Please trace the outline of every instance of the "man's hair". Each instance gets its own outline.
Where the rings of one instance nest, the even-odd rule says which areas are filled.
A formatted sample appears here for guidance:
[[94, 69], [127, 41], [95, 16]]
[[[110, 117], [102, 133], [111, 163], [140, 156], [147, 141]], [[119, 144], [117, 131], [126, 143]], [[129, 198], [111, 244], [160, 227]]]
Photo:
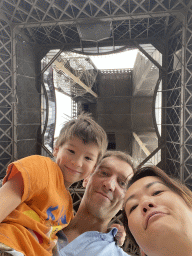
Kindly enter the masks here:
[[81, 113], [83, 114], [79, 115], [77, 119], [73, 119], [64, 124], [63, 128], [61, 130], [56, 142], [55, 146], [58, 147], [62, 146], [65, 142], [71, 139], [75, 136], [82, 140], [85, 144], [90, 143], [94, 143], [98, 146], [100, 150], [97, 162], [102, 158], [107, 148], [108, 142], [106, 133], [102, 127], [93, 120], [89, 114]]
[[[148, 167], [144, 167], [137, 170], [136, 171], [133, 176], [129, 181], [128, 184], [128, 188], [137, 181], [145, 177], [151, 176], [159, 178], [164, 184], [183, 199], [190, 208], [192, 208], [192, 191], [189, 190], [185, 185], [181, 183], [181, 181], [173, 177], [168, 176], [164, 171], [159, 168], [155, 166], [152, 166]], [[137, 248], [138, 248], [138, 245], [135, 240], [129, 229], [128, 224], [128, 220], [126, 214], [125, 209], [123, 209], [123, 225], [124, 225], [127, 236], [131, 244]]]
[[131, 156], [125, 152], [121, 151], [116, 151], [112, 150], [114, 151], [111, 150], [110, 152], [110, 150], [106, 152], [103, 157], [102, 160], [105, 158], [110, 157], [115, 157], [121, 160], [127, 162], [132, 168], [134, 173], [135, 168], [134, 170], [134, 167], [133, 160]]

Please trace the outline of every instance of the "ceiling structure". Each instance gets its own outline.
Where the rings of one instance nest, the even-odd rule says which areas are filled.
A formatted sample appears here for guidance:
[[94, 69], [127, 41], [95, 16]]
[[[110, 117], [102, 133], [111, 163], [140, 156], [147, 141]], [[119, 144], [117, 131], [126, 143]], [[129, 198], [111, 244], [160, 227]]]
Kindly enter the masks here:
[[[191, 170], [192, 160], [192, 79], [192, 1], [188, 0], [53, 0], [1, 0], [0, 5], [0, 119], [1, 123], [0, 128], [0, 162], [1, 172], [5, 171], [7, 164], [17, 158], [17, 146], [19, 137], [17, 129], [16, 115], [20, 115], [15, 110], [18, 94], [16, 90], [18, 81], [18, 70], [17, 63], [19, 59], [16, 53], [17, 46], [16, 38], [22, 37], [22, 43], [25, 44], [25, 37], [35, 48], [36, 55], [41, 59], [51, 50], [60, 49], [60, 54], [64, 51], [72, 51], [87, 54], [107, 54], [111, 52], [121, 51], [126, 48], [130, 49], [137, 48], [159, 69], [159, 81], [162, 81], [162, 132], [157, 151], [162, 148], [162, 166], [169, 173], [173, 175], [192, 188], [192, 174]], [[78, 184], [70, 189], [74, 200], [74, 208], [78, 205], [83, 193], [82, 187]], [[151, 43], [162, 55], [162, 65], [156, 62], [146, 45]], [[126, 240], [125, 250], [133, 250]], [[120, 222], [121, 216], [117, 215], [116, 221]], [[153, 157], [155, 153], [153, 152], [147, 158]], [[158, 94], [158, 85], [154, 93]]]
[[[51, 48], [60, 46], [65, 44], [65, 48], [79, 48], [79, 50], [95, 53], [102, 52], [101, 46], [111, 46], [103, 50], [106, 52], [112, 50], [118, 49], [120, 45], [127, 46], [128, 41], [130, 46], [135, 46], [132, 42], [139, 39], [144, 42], [149, 38], [158, 44], [157, 38], [166, 38], [167, 34], [174, 33], [174, 28], [179, 22], [181, 15], [180, 10], [185, 9], [190, 7], [190, 1], [179, 0], [175, 1], [170, 0], [166, 1], [160, 0], [153, 1], [133, 0], [81, 0], [57, 0], [53, 1], [47, 0], [3, 0], [0, 4], [1, 10], [8, 20], [19, 28], [29, 37], [31, 41], [40, 45], [51, 45]], [[87, 43], [82, 37], [87, 33], [98, 35]], [[101, 40], [106, 37], [107, 30], [109, 38], [102, 42]], [[91, 49], [84, 50], [86, 47]], [[96, 29], [95, 33], [91, 32]]]

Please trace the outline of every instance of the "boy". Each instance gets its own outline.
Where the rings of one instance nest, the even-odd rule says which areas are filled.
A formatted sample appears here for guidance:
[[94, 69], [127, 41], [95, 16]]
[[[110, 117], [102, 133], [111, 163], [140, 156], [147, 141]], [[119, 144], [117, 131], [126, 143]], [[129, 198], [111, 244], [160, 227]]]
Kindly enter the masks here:
[[62, 128], [54, 149], [54, 155], [56, 158], [56, 163], [50, 159], [42, 156], [31, 156], [17, 161], [9, 165], [6, 177], [4, 179], [4, 184], [0, 191], [0, 201], [1, 205], [0, 216], [0, 241], [2, 244], [0, 251], [5, 251], [12, 255], [20, 255], [35, 256], [39, 255], [48, 256], [52, 255], [52, 249], [56, 243], [56, 232], [67, 226], [72, 218], [72, 199], [67, 189], [75, 182], [82, 180], [90, 174], [102, 157], [107, 147], [107, 137], [105, 131], [87, 115], [83, 114], [76, 119], [70, 121]]

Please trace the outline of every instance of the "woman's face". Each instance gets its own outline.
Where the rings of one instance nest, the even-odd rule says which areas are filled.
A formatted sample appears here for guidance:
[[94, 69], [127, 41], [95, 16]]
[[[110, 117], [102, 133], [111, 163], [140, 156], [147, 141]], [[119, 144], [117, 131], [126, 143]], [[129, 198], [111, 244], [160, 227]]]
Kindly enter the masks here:
[[131, 232], [141, 249], [148, 255], [156, 255], [155, 252], [163, 250], [163, 247], [170, 246], [174, 246], [174, 239], [184, 233], [187, 233], [190, 227], [189, 222], [190, 221], [192, 225], [192, 211], [181, 197], [169, 188], [157, 177], [148, 176], [136, 181], [128, 190], [125, 197], [125, 209], [128, 220], [128, 225]]

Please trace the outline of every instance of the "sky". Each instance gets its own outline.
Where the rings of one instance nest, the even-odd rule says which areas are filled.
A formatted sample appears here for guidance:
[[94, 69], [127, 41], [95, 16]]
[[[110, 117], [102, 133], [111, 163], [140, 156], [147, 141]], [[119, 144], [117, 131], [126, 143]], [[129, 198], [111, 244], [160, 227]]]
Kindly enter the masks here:
[[56, 89], [56, 121], [55, 136], [53, 137], [57, 138], [62, 127], [66, 120], [65, 114], [71, 117], [71, 99], [70, 97], [63, 94], [64, 93], [58, 92]]
[[[138, 50], [129, 50], [124, 52], [109, 54], [111, 55], [91, 56], [90, 57], [91, 59], [95, 65], [97, 69], [120, 69], [133, 68]], [[60, 131], [64, 122], [66, 121], [65, 114], [69, 116], [72, 116], [71, 109], [71, 98], [57, 91], [56, 92], [56, 106], [57, 104], [56, 111], [56, 122], [55, 137], [58, 137]]]
[[91, 59], [95, 65], [98, 69], [118, 69], [133, 68], [138, 50], [129, 50], [127, 51], [122, 52], [118, 53], [114, 53], [109, 55], [93, 56], [90, 56]]

